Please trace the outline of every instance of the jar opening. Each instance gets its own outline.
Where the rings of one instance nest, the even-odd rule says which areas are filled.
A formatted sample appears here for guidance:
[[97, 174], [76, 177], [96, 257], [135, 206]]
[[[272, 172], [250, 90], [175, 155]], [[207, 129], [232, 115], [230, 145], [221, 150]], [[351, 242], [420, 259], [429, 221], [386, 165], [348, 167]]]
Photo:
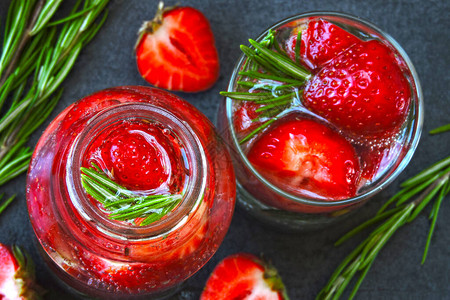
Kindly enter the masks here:
[[[191, 128], [171, 113], [163, 108], [144, 103], [128, 103], [109, 107], [101, 111], [87, 122], [86, 126], [75, 140], [70, 151], [66, 168], [66, 184], [70, 199], [78, 215], [90, 226], [108, 236], [120, 239], [145, 239], [167, 234], [185, 223], [188, 216], [196, 210], [201, 200], [206, 184], [206, 158], [200, 142]], [[136, 146], [125, 145], [127, 151], [140, 151], [151, 158], [150, 170], [142, 170], [142, 174], [146, 174], [147, 180], [140, 185], [138, 173], [133, 180], [133, 187], [126, 187], [138, 196], [153, 194], [168, 194], [172, 191], [182, 198], [179, 203], [170, 208], [168, 213], [160, 219], [143, 226], [138, 225], [124, 220], [119, 221], [108, 217], [109, 211], [99, 202], [88, 195], [82, 183], [81, 174], [81, 167], [87, 167], [86, 163], [92, 161], [88, 156], [92, 154], [93, 145], [103, 145], [112, 134], [118, 136], [119, 142], [122, 137], [118, 132], [121, 127], [128, 126], [124, 134], [135, 134], [130, 142], [135, 142], [135, 136], [143, 140], [151, 149], [144, 150]], [[138, 130], [127, 130], [137, 124], [141, 126], [147, 126], [152, 130], [160, 131], [165, 148], [158, 144], [152, 136]], [[164, 151], [175, 145], [168, 145], [173, 142], [176, 146], [178, 151], [175, 163], [168, 158]], [[141, 172], [141, 168], [145, 168], [141, 160], [132, 152], [128, 158], [132, 160], [133, 165], [136, 161], [135, 171]], [[94, 159], [95, 163], [108, 172], [114, 173], [114, 169], [106, 169], [102, 159]], [[153, 176], [151, 172], [159, 173], [155, 179], [158, 186], [151, 182]], [[132, 176], [124, 165], [123, 177]], [[183, 171], [174, 174], [173, 165]], [[115, 150], [109, 147], [107, 153]], [[163, 137], [162, 132], [169, 137]], [[95, 153], [98, 158], [98, 148]]]

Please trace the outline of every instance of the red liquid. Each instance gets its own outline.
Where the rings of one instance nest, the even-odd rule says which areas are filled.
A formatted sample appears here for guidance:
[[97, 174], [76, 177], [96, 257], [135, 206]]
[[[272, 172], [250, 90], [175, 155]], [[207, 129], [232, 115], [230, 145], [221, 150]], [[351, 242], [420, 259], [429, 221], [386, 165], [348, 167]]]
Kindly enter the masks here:
[[[27, 195], [29, 212], [32, 224], [39, 241], [44, 250], [44, 257], [60, 278], [82, 293], [95, 297], [119, 298], [128, 295], [152, 295], [163, 292], [176, 286], [188, 278], [204, 265], [214, 253], [222, 241], [231, 220], [234, 205], [235, 189], [234, 174], [229, 156], [206, 117], [189, 104], [175, 96], [161, 90], [138, 87], [124, 87], [102, 91], [85, 98], [67, 108], [51, 123], [39, 141], [29, 169]], [[157, 227], [161, 234], [135, 233], [144, 229], [130, 223], [123, 231], [123, 237], [108, 229], [102, 229], [105, 224], [124, 224], [120, 221], [94, 222], [88, 212], [80, 212], [79, 202], [73, 200], [66, 183], [68, 179], [66, 169], [69, 159], [70, 150], [89, 120], [98, 113], [118, 105], [131, 102], [149, 104], [163, 108], [181, 120], [187, 120], [192, 132], [197, 138], [204, 151], [206, 166], [204, 177], [199, 179], [206, 184], [202, 197], [173, 228]], [[189, 146], [180, 142], [180, 134], [158, 121], [145, 120], [125, 117], [99, 132], [84, 149], [84, 155], [80, 164], [88, 168], [93, 161], [106, 170], [112, 172], [113, 179], [139, 194], [174, 194], [183, 192], [194, 174], [188, 153]], [[90, 198], [94, 215], [100, 219], [108, 214], [97, 201]], [[176, 208], [160, 221], [170, 217]]]
[[[387, 67], [403, 73], [405, 77], [394, 83], [399, 85], [400, 95], [407, 97], [399, 100], [397, 121], [391, 125], [389, 119], [395, 117], [388, 112], [381, 119], [386, 122], [382, 126], [392, 126], [389, 130], [382, 132], [376, 129], [377, 124], [362, 125], [358, 123], [355, 129], [347, 126], [352, 122], [350, 113], [342, 118], [332, 118], [334, 106], [330, 103], [324, 111], [314, 111], [320, 104], [305, 101], [302, 89], [307, 89], [309, 84], [323, 84], [314, 76], [321, 76], [321, 70], [333, 62], [334, 57], [340, 57], [331, 41], [324, 40], [322, 45], [309, 51], [300, 50], [300, 63], [313, 74], [303, 86], [293, 86], [289, 91], [294, 93], [293, 100], [287, 105], [278, 104], [281, 108], [277, 120], [240, 145], [243, 153], [259, 174], [276, 187], [293, 196], [320, 202], [331, 202], [356, 197], [365, 193], [387, 177], [398, 167], [409, 148], [408, 140], [407, 117], [412, 115], [409, 94], [413, 95], [414, 89], [410, 82], [411, 75], [404, 62], [399, 58]], [[307, 205], [292, 200], [271, 189], [241, 162], [240, 153], [236, 153], [236, 176], [241, 186], [255, 198], [270, 206], [284, 210], [308, 213], [326, 213], [343, 209], [346, 205], [334, 206]], [[231, 120], [236, 139], [241, 140], [269, 119], [257, 111], [265, 105], [248, 101], [232, 100]], [[303, 30], [301, 48], [316, 42], [305, 40], [308, 23], [320, 18], [312, 18], [289, 23], [274, 29], [275, 45], [271, 47], [275, 52], [286, 51], [290, 59], [294, 60], [295, 53], [286, 47], [294, 48], [298, 30]], [[346, 146], [332, 148], [330, 141], [315, 139], [311, 136], [298, 134], [297, 130], [285, 129], [281, 130], [286, 122], [293, 119], [298, 120], [298, 125], [312, 119], [319, 126], [327, 127], [323, 131], [333, 131], [336, 139], [345, 139]], [[233, 91], [256, 93], [272, 93], [274, 97], [282, 95], [277, 88], [286, 83], [267, 79], [253, 79], [244, 75], [238, 75], [233, 83]], [[340, 53], [348, 52], [354, 43], [364, 43], [377, 37], [369, 37], [358, 24], [352, 29], [354, 21], [335, 19], [351, 28], [352, 33], [344, 34], [348, 40], [339, 40]], [[356, 158], [351, 160], [353, 168], [346, 169], [343, 163], [335, 169], [331, 170], [337, 152], [349, 147], [353, 148]], [[317, 157], [313, 159], [306, 158], [300, 163], [294, 158], [305, 157], [304, 152], [295, 150], [301, 139], [308, 140], [306, 143], [321, 155], [328, 156], [319, 163]], [[338, 192], [332, 184], [342, 182], [346, 177], [350, 183], [349, 192]], [[219, 116], [219, 128], [228, 128], [230, 120], [225, 119], [226, 114], [231, 112], [220, 111]], [[327, 30], [332, 34], [345, 29], [336, 29], [336, 25], [328, 25]], [[325, 183], [317, 184], [317, 177], [322, 177], [329, 172]], [[245, 85], [240, 85], [236, 81], [247, 81], [255, 85], [250, 88]], [[330, 92], [339, 87], [337, 82], [330, 81]], [[225, 129], [225, 136], [234, 144], [232, 134]], [[355, 112], [355, 119], [359, 122], [365, 121]], [[239, 66], [239, 71], [244, 71], [245, 59]], [[362, 100], [355, 106], [355, 111], [364, 104]], [[384, 71], [381, 66], [374, 67], [378, 73]], [[249, 70], [261, 72], [261, 67], [254, 69], [250, 65]], [[382, 96], [374, 96], [373, 102], [377, 103]], [[272, 90], [261, 89], [262, 86], [272, 86]], [[395, 89], [386, 82], [386, 90]], [[362, 128], [371, 134], [360, 134]], [[279, 144], [291, 145], [283, 149]], [[342, 174], [339, 178], [329, 174]], [[365, 110], [376, 112], [374, 107]], [[328, 144], [318, 145], [321, 141]], [[292, 152], [290, 159], [285, 158]], [[309, 38], [318, 38], [315, 34]], [[398, 94], [392, 95], [392, 101]], [[311, 163], [317, 166], [310, 168]], [[318, 98], [319, 102], [326, 101]], [[375, 45], [373, 40], [370, 45]]]

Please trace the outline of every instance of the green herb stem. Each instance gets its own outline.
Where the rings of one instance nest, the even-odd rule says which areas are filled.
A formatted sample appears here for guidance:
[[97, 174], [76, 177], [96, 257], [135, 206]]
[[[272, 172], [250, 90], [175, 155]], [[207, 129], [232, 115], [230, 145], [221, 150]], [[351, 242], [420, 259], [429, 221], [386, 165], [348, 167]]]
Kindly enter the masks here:
[[[86, 193], [103, 205], [104, 209], [109, 210], [108, 218], [112, 220], [116, 220], [132, 222], [141, 226], [146, 226], [162, 218], [175, 208], [180, 202], [182, 198], [181, 194], [169, 195], [140, 195], [116, 183], [101, 172], [98, 166], [94, 164], [92, 169], [81, 167], [81, 181]], [[136, 221], [143, 218], [142, 222]]]
[[[359, 277], [354, 286], [350, 295], [350, 300], [354, 297], [364, 279], [378, 254], [398, 229], [417, 218], [423, 210], [431, 201], [435, 200], [430, 217], [432, 220], [425, 247], [422, 259], [422, 263], [424, 263], [428, 253], [432, 236], [435, 228], [439, 209], [445, 196], [449, 193], [449, 184], [450, 170], [448, 157], [431, 166], [405, 182], [401, 185], [403, 189], [388, 201], [378, 212], [375, 216], [352, 230], [338, 240], [335, 245], [340, 245], [347, 240], [371, 226], [381, 223], [354, 251], [344, 259], [330, 278], [328, 283], [318, 294], [317, 299], [338, 299], [354, 276], [358, 275]], [[355, 272], [355, 266], [359, 266], [357, 272]]]
[[433, 135], [435, 134], [442, 133], [448, 131], [450, 131], [450, 124], [445, 124], [447, 125], [444, 125], [440, 127], [434, 129], [429, 132], [429, 133]]
[[31, 155], [31, 151], [26, 145], [29, 137], [47, 118], [61, 97], [62, 93], [60, 86], [73, 67], [82, 49], [96, 34], [105, 20], [106, 13], [97, 21], [109, 0], [78, 0], [68, 17], [64, 18], [64, 22], [50, 25], [51, 21], [61, 5], [62, 0], [32, 0], [28, 1], [11, 1], [4, 29], [4, 38], [0, 56], [0, 107], [2, 111], [0, 115], [0, 185], [25, 171]]

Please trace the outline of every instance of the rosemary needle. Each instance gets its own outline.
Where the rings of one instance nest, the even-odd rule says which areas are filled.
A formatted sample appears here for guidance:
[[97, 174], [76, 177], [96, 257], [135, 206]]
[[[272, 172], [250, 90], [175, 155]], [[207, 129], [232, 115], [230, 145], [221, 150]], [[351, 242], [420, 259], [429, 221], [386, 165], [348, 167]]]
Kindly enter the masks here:
[[413, 221], [433, 199], [435, 200], [430, 217], [432, 220], [423, 255], [422, 264], [424, 263], [428, 252], [431, 240], [435, 227], [439, 209], [444, 198], [449, 193], [450, 161], [450, 156], [426, 169], [402, 184], [402, 190], [393, 197], [378, 211], [377, 215], [352, 230], [338, 240], [335, 245], [339, 245], [371, 226], [376, 224], [382, 222], [369, 236], [366, 240], [359, 245], [338, 267], [326, 286], [321, 290], [316, 299], [338, 299], [355, 275], [359, 277], [353, 288], [349, 298], [352, 299], [356, 294], [363, 280], [378, 254], [384, 246], [397, 230], [406, 224]]
[[73, 67], [82, 49], [96, 34], [104, 22], [107, 15], [103, 11], [109, 0], [78, 0], [68, 16], [58, 21], [51, 21], [61, 5], [62, 0], [29, 0], [25, 1], [11, 1], [3, 31], [4, 38], [0, 54], [0, 107], [2, 111], [0, 115], [0, 186], [26, 170], [32, 153], [26, 144], [31, 134], [42, 124], [52, 111], [62, 94], [61, 85]]
[[[252, 101], [260, 106], [254, 111], [260, 114], [251, 121], [256, 122], [265, 117], [264, 123], [252, 131], [239, 141], [241, 145], [246, 142], [277, 120], [277, 116], [292, 105], [298, 96], [298, 91], [301, 91], [306, 80], [311, 76], [310, 72], [297, 63], [293, 62], [275, 41], [274, 31], [269, 31], [267, 35], [259, 42], [252, 40], [248, 40], [253, 48], [243, 45], [239, 46], [247, 58], [242, 69], [238, 74], [239, 78], [237, 86], [248, 90], [246, 91], [220, 92], [221, 95], [237, 101]], [[301, 39], [301, 33], [298, 34], [300, 41]], [[300, 47], [300, 45], [296, 45], [296, 49]], [[298, 55], [299, 49], [296, 50]]]
[[[110, 212], [108, 218], [114, 220], [119, 220], [132, 222], [141, 226], [146, 226], [160, 219], [169, 213], [174, 208], [178, 205], [182, 198], [181, 194], [169, 195], [139, 195], [116, 183], [107, 177], [105, 173], [101, 172], [97, 166], [94, 164], [92, 169], [81, 167], [81, 181], [86, 193], [99, 202], [102, 203], [104, 208]], [[135, 220], [144, 218], [140, 223]]]

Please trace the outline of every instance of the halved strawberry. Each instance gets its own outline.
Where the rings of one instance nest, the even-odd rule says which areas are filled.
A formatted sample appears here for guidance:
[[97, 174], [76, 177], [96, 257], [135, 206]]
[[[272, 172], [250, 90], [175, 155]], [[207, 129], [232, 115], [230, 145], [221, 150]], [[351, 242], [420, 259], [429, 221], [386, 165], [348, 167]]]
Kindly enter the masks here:
[[141, 30], [141, 36], [138, 41], [136, 49], [137, 65], [140, 73], [146, 81], [155, 86], [171, 90], [177, 90], [187, 92], [196, 92], [208, 89], [216, 82], [219, 72], [218, 54], [215, 46], [214, 37], [208, 21], [201, 12], [191, 7], [176, 7], [164, 8], [161, 1], [154, 21], [145, 22]]
[[[300, 57], [305, 64], [311, 69], [315, 69], [324, 65], [338, 55], [352, 46], [361, 42], [358, 38], [345, 30], [323, 19], [319, 19], [317, 20], [313, 20], [308, 23], [306, 30], [303, 30], [301, 36]], [[295, 60], [295, 49], [297, 41], [298, 30], [302, 28], [295, 28], [286, 42], [286, 50], [291, 59]]]
[[19, 247], [15, 246], [12, 249], [0, 243], [0, 299], [9, 300], [26, 300], [41, 299], [39, 293], [42, 292], [40, 287], [36, 285], [35, 280], [34, 265], [30, 257], [25, 253], [21, 251]]
[[409, 84], [401, 69], [394, 53], [389, 47], [377, 40], [372, 40], [360, 43], [342, 53], [321, 69], [305, 86], [302, 102], [307, 108], [325, 118], [348, 134], [359, 140], [362, 135], [366, 139], [372, 140], [391, 136], [397, 132], [404, 122], [408, 113], [411, 100], [410, 97], [411, 93]]
[[262, 106], [251, 101], [242, 101], [238, 107], [233, 115], [233, 121], [235, 130], [237, 134], [243, 135], [247, 134], [260, 125], [261, 121], [254, 120], [261, 114], [255, 111]]
[[277, 272], [274, 268], [253, 255], [244, 253], [239, 253], [228, 257], [218, 264], [208, 280], [201, 296], [199, 300], [228, 300], [233, 299], [238, 300], [276, 300], [289, 299], [284, 286]]
[[259, 172], [276, 184], [294, 193], [335, 200], [348, 198], [355, 195], [360, 173], [360, 166], [355, 149], [343, 136], [325, 125], [309, 119], [298, 117], [289, 117], [279, 121], [266, 131], [252, 146], [248, 154], [248, 159]]

